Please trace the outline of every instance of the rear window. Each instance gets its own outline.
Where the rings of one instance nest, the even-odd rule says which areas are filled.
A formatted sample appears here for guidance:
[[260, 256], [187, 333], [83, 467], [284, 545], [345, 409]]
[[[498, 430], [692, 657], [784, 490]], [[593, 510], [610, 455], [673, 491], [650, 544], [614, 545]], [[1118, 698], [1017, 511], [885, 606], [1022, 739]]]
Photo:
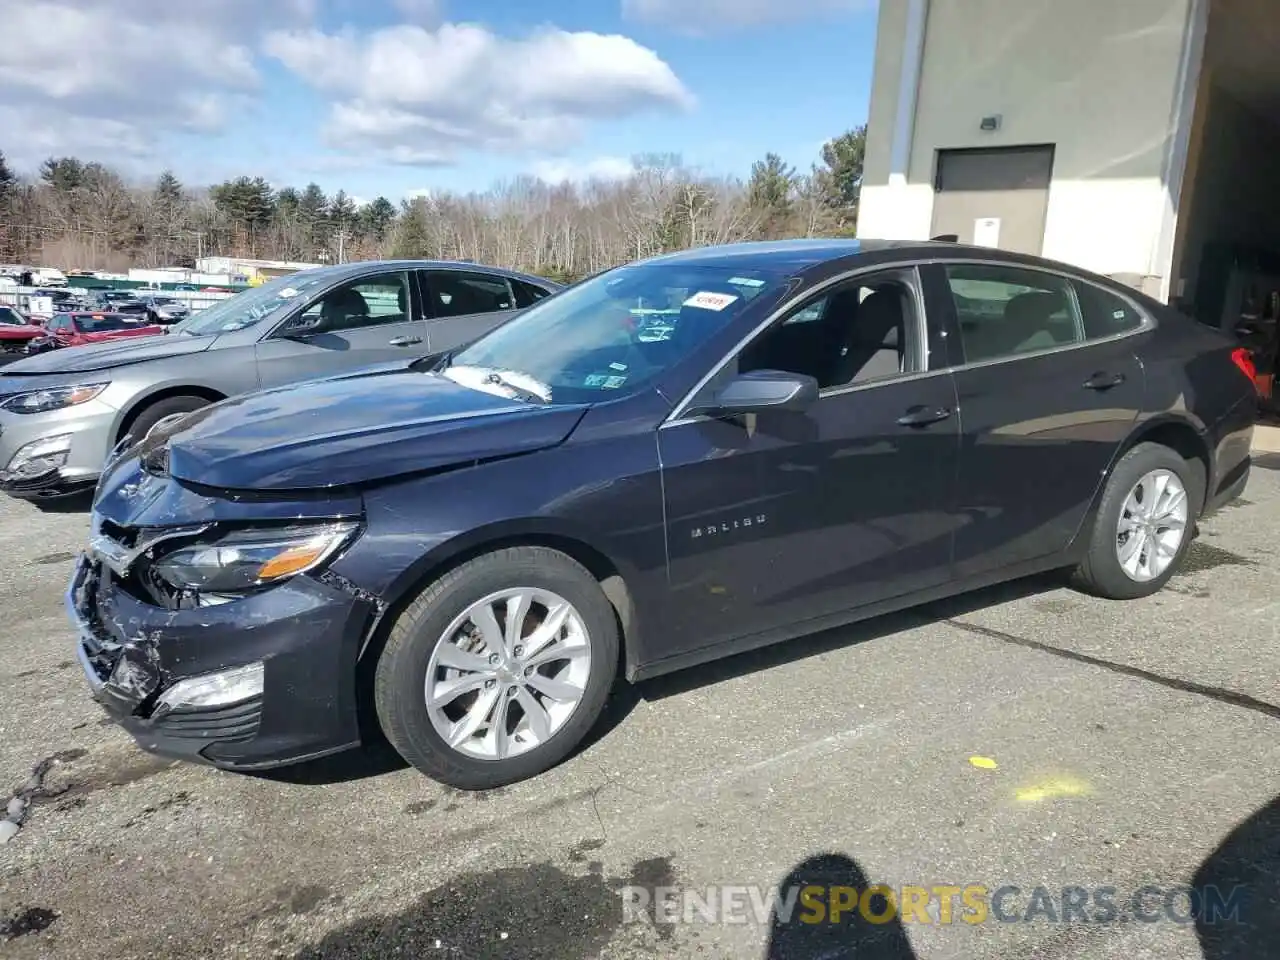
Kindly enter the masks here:
[[549, 295], [549, 291], [536, 285], [513, 279], [510, 282], [516, 298], [516, 306], [521, 309], [526, 308]]
[[1117, 335], [1138, 329], [1144, 322], [1143, 315], [1126, 300], [1111, 292], [1090, 284], [1077, 282], [1076, 286], [1087, 339], [1098, 339]]

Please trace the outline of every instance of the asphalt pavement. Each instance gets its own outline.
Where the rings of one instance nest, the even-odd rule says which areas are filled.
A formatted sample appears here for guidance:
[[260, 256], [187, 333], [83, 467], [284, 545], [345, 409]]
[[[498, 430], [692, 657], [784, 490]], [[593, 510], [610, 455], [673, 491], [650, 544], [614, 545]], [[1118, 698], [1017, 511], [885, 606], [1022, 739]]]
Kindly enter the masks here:
[[[1134, 958], [1246, 960], [1275, 954], [1280, 927], [1280, 582], [1273, 574], [1280, 531], [1280, 453], [1262, 456], [1243, 500], [1206, 523], [1184, 569], [1158, 597], [1124, 604], [1094, 600], [1046, 579], [1021, 582], [711, 665], [620, 692], [595, 743], [535, 781], [481, 794], [451, 792], [378, 754], [348, 756], [266, 776], [237, 775], [149, 758], [104, 719], [87, 694], [60, 605], [71, 557], [86, 536], [86, 515], [0, 500], [0, 804], [38, 773], [21, 832], [0, 847], [0, 955], [16, 958], [292, 957], [745, 958]], [[1219, 916], [1203, 907], [1196, 924], [1186, 887], [1219, 897]], [[878, 883], [894, 896], [853, 907], [847, 893]], [[812, 882], [790, 917], [770, 896]]]

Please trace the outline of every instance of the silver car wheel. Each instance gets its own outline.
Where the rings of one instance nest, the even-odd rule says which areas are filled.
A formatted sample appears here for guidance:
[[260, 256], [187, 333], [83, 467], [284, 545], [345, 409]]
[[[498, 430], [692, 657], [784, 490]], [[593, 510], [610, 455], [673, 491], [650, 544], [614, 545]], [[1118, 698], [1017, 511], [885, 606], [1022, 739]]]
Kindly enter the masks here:
[[591, 668], [591, 645], [583, 619], [569, 601], [550, 591], [533, 588], [512, 588], [488, 595], [470, 606], [447, 627], [430, 658], [425, 681], [425, 698], [430, 720], [437, 734], [453, 749], [476, 760], [501, 760], [520, 755], [549, 741], [571, 717], [584, 695]]
[[1124, 501], [1117, 526], [1116, 550], [1119, 563], [1126, 575], [1135, 582], [1146, 583], [1163, 575], [1177, 555], [1186, 533], [1189, 506], [1186, 490], [1178, 476], [1167, 469], [1158, 469], [1148, 473], [1138, 480]]

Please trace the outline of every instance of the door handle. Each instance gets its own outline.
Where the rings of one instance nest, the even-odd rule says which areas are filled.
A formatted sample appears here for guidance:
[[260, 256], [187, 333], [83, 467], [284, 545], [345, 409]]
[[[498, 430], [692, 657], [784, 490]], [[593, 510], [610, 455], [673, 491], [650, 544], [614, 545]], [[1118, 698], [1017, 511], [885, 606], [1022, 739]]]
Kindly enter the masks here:
[[1110, 374], [1103, 372], [1096, 372], [1087, 380], [1083, 383], [1084, 388], [1094, 390], [1106, 390], [1124, 383], [1126, 378], [1124, 374]]
[[947, 408], [918, 406], [911, 408], [903, 415], [897, 419], [897, 423], [902, 426], [913, 427], [923, 427], [947, 419], [952, 415], [952, 411]]
[[421, 337], [400, 336], [394, 338], [389, 341], [389, 345], [400, 347], [421, 344], [423, 341]]

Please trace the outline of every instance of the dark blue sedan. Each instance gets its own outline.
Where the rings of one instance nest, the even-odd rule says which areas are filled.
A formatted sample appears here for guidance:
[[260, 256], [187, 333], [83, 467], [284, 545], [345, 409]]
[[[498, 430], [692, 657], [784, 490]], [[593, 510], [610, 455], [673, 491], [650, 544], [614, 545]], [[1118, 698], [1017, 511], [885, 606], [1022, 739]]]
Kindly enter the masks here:
[[227, 400], [162, 422], [106, 466], [94, 502], [91, 541], [67, 593], [80, 658], [93, 693], [146, 750], [240, 770], [282, 765], [356, 746], [378, 728], [410, 763], [441, 782], [474, 790], [535, 776], [571, 753], [594, 725], [613, 686], [1015, 577], [1063, 567], [1083, 588], [1117, 600], [1151, 595], [1177, 570], [1202, 518], [1244, 490], [1256, 404], [1249, 355], [1221, 335], [1114, 281], [1040, 259], [958, 245], [814, 240], [701, 248], [616, 268], [542, 301], [461, 351]]

